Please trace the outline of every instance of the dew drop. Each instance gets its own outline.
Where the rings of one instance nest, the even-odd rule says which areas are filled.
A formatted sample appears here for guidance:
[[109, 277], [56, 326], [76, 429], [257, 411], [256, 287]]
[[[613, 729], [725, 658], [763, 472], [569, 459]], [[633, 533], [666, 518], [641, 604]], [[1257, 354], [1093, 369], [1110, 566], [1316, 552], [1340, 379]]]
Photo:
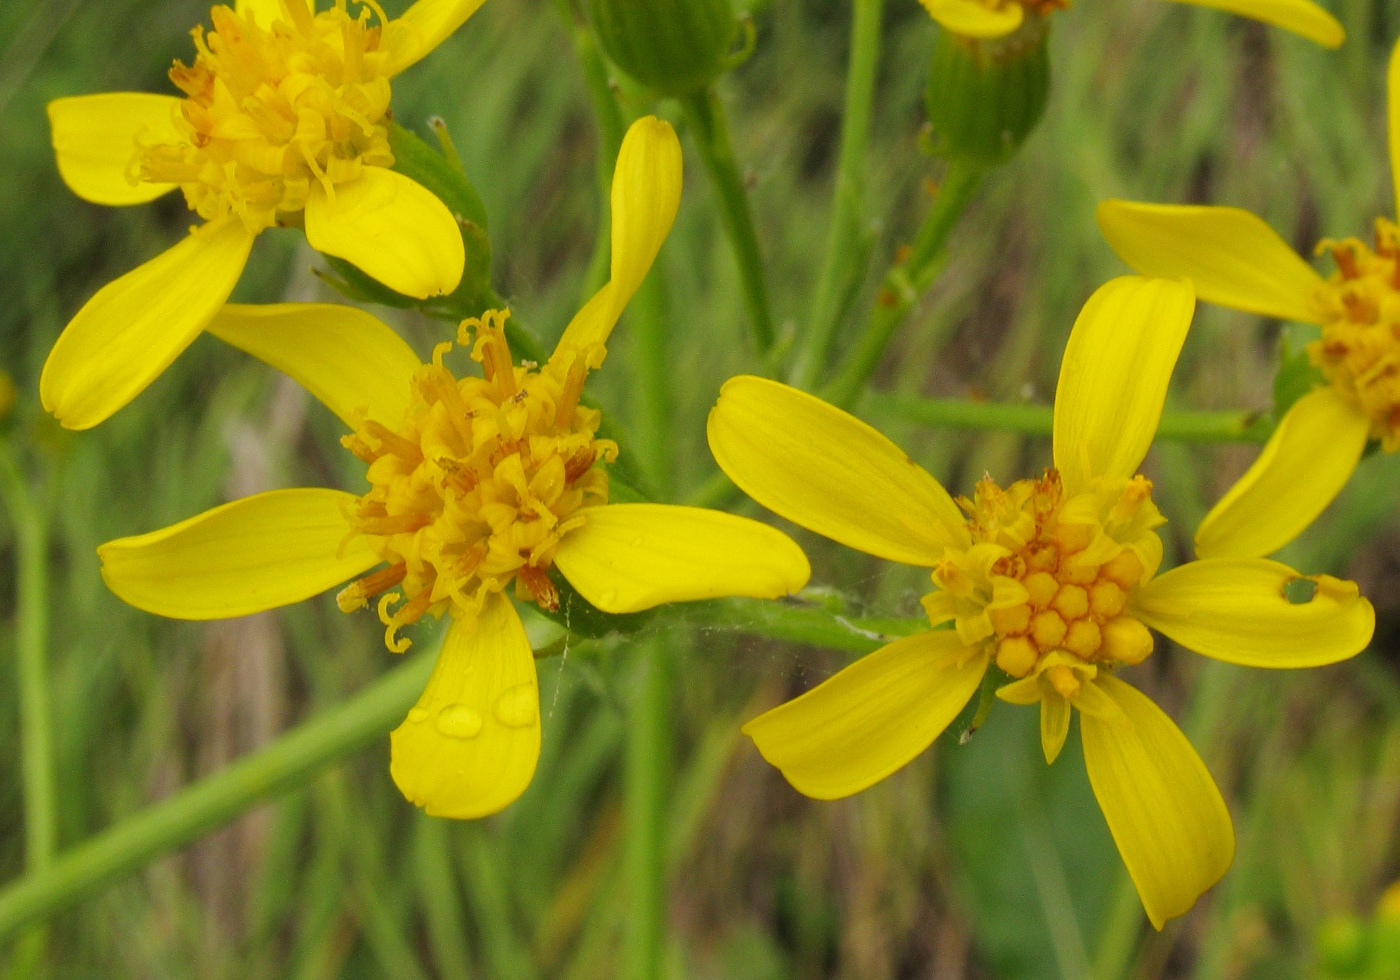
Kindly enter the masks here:
[[416, 706], [409, 711], [407, 718], [411, 722], [420, 723], [427, 719], [429, 713], [427, 709]]
[[618, 598], [618, 592], [614, 589], [606, 589], [600, 597], [602, 606], [607, 607], [614, 606]]
[[444, 708], [438, 715], [436, 726], [441, 733], [452, 738], [469, 739], [474, 737], [482, 730], [483, 720], [479, 712], [465, 705], [455, 704]]
[[504, 724], [511, 727], [524, 727], [532, 724], [538, 716], [538, 699], [533, 685], [527, 683], [515, 686], [504, 691], [495, 701], [494, 712], [497, 718]]

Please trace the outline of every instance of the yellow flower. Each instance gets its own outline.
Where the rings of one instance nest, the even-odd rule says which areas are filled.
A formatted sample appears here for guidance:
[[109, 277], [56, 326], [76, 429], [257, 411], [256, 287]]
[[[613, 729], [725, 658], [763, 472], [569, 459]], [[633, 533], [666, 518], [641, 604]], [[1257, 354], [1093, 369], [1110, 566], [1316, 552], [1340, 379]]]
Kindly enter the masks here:
[[[1027, 17], [1040, 18], [1069, 6], [1069, 0], [920, 0], [930, 15], [948, 31], [973, 39], [992, 39], [1004, 37], [1019, 29]], [[1328, 48], [1337, 48], [1346, 38], [1341, 24], [1329, 13], [1309, 0], [1179, 0], [1187, 3], [1224, 10], [1289, 30]]]
[[141, 93], [116, 93], [56, 99], [47, 106], [58, 167], [69, 188], [89, 202], [117, 206], [146, 203], [178, 188], [204, 222], [173, 248], [102, 288], [73, 317], [48, 358], [39, 386], [43, 405], [70, 429], [94, 427], [133, 399], [184, 350], [219, 311], [239, 278], [257, 233], [274, 225], [302, 225], [313, 248], [348, 261], [401, 294], [422, 298], [455, 290], [463, 273], [464, 249], [454, 215], [420, 184], [393, 170], [388, 138], [390, 79], [438, 45], [478, 8], [482, 0], [419, 0], [400, 18], [389, 22], [373, 0], [363, 0], [355, 17], [342, 0], [316, 14], [313, 0], [239, 0], [236, 10], [223, 5], [212, 8], [213, 31], [193, 30], [197, 55], [191, 67], [177, 62], [169, 77], [185, 98]]
[[596, 436], [600, 413], [579, 403], [585, 375], [603, 362], [609, 332], [655, 258], [676, 213], [681, 187], [681, 148], [670, 126], [650, 116], [633, 125], [622, 145], [613, 186], [612, 278], [574, 318], [547, 364], [514, 366], [504, 336], [505, 313], [465, 322], [458, 338], [482, 367], [482, 376], [456, 378], [444, 362], [454, 345], [444, 342], [423, 365], [400, 337], [367, 313], [328, 305], [226, 306], [209, 329], [297, 379], [352, 429], [344, 444], [368, 465], [369, 491], [359, 496], [328, 489], [280, 489], [227, 504], [163, 530], [107, 543], [99, 549], [105, 581], [125, 602], [160, 615], [192, 620], [236, 616], [299, 601], [359, 576], [338, 596], [342, 610], [351, 611], [376, 596], [391, 650], [407, 648], [395, 631], [427, 614], [453, 617], [435, 671], [416, 706], [392, 736], [392, 775], [406, 797], [434, 815], [464, 818], [494, 813], [514, 800], [530, 782], [538, 754], [540, 729], [534, 659], [509, 594], [555, 609], [560, 598], [548, 575], [553, 566], [585, 599], [608, 613], [628, 613], [671, 602], [735, 595], [774, 598], [801, 589], [810, 573], [805, 556], [790, 539], [767, 525], [724, 513], [689, 507], [608, 502], [609, 480], [601, 464], [616, 457], [617, 446]]
[[867, 554], [931, 569], [936, 588], [923, 602], [935, 629], [893, 642], [843, 670], [811, 691], [749, 722], [744, 730], [799, 791], [824, 800], [855, 794], [896, 771], [931, 744], [973, 696], [992, 661], [1015, 679], [997, 693], [1015, 704], [1040, 703], [1043, 753], [1052, 762], [1066, 739], [1072, 706], [1080, 711], [1086, 765], [1095, 794], [1154, 926], [1183, 913], [1228, 869], [1234, 851], [1231, 821], [1219, 791], [1184, 735], [1153, 702], [1117, 676], [1118, 667], [1142, 662], [1154, 648], [1150, 627], [1209, 657], [1262, 667], [1302, 667], [1339, 661], [1363, 649], [1373, 633], [1374, 611], [1352, 583], [1317, 575], [1312, 601], [1294, 605], [1283, 590], [1303, 575], [1264, 558], [1200, 560], [1157, 575], [1164, 550], [1155, 529], [1164, 522], [1138, 469], [1149, 447], [1195, 303], [1189, 284], [1127, 276], [1104, 285], [1085, 303], [1064, 354], [1054, 409], [1054, 469], [1002, 489], [986, 478], [970, 500], [957, 500], [875, 429], [812, 396], [761, 378], [741, 377], [727, 382], [709, 420], [710, 447], [723, 470], [752, 498], [798, 524]]
[[[1100, 203], [1097, 219], [1106, 238], [1124, 262], [1143, 274], [1190, 277], [1202, 299], [1248, 312], [1320, 325], [1322, 337], [1308, 346], [1308, 355], [1330, 384], [1301, 397], [1289, 410], [1251, 468], [1207, 516], [1196, 534], [1196, 550], [1201, 557], [1258, 556], [1273, 553], [1306, 528], [1326, 507], [1348, 481], [1370, 439], [1378, 440], [1386, 452], [1400, 451], [1400, 226], [1385, 217], [1375, 220], [1375, 249], [1356, 239], [1322, 241], [1315, 251], [1330, 253], [1338, 270], [1325, 280], [1255, 214], [1234, 207], [1158, 205], [1114, 200]], [[1397, 44], [1390, 59], [1389, 82], [1391, 164], [1393, 173], [1400, 175], [1400, 48]]]

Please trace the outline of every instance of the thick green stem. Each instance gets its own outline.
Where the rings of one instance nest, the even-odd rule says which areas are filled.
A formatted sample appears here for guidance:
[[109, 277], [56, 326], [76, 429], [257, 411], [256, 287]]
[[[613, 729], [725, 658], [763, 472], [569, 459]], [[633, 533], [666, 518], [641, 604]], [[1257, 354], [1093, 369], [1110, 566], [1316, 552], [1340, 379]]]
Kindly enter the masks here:
[[866, 155], [879, 60], [883, 0], [855, 0], [850, 58], [847, 74], [842, 135], [837, 164], [832, 213], [826, 249], [807, 324], [789, 378], [793, 385], [810, 391], [819, 381], [846, 299], [860, 276], [862, 204], [866, 169]]
[[[1030, 435], [1051, 436], [1053, 427], [1053, 408], [1045, 405], [984, 402], [960, 399], [914, 397], [867, 391], [861, 402], [874, 412], [898, 416], [930, 426], [1001, 431]], [[1268, 416], [1255, 412], [1225, 411], [1165, 411], [1161, 417], [1157, 433], [1159, 439], [1193, 442], [1237, 442], [1264, 443], [1274, 427]]]
[[903, 322], [912, 306], [929, 286], [939, 257], [951, 231], [982, 181], [986, 169], [977, 164], [956, 160], [950, 163], [934, 202], [913, 243], [886, 275], [873, 310], [863, 332], [838, 375], [821, 393], [832, 404], [844, 407], [854, 402], [878, 366], [894, 332]]
[[726, 113], [716, 91], [710, 89], [681, 98], [681, 105], [717, 194], [721, 217], [739, 267], [743, 293], [756, 351], [766, 358], [772, 350], [775, 334], [759, 244], [743, 178], [733, 151]]
[[50, 696], [47, 657], [48, 629], [48, 541], [46, 516], [35, 503], [28, 485], [7, 446], [0, 446], [0, 489], [14, 527], [18, 551], [16, 653], [22, 734], [20, 742], [24, 791], [27, 869], [32, 873], [44, 870], [51, 863], [56, 847], [56, 818]]
[[45, 871], [29, 875], [0, 892], [0, 938], [29, 923], [38, 921], [75, 902], [114, 879], [135, 872], [157, 856], [179, 848], [242, 813], [263, 799], [302, 787], [310, 775], [359, 748], [382, 737], [401, 720], [425, 686], [436, 657], [436, 650], [418, 655], [339, 706], [326, 711], [275, 742], [137, 814], [56, 858]]

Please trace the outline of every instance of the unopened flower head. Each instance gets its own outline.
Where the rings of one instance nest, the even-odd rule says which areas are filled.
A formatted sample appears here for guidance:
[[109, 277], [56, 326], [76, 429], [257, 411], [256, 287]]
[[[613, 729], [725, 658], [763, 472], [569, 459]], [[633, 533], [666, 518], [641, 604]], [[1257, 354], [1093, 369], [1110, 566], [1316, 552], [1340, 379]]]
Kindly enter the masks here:
[[456, 219], [447, 206], [416, 181], [394, 170], [389, 125], [391, 79], [448, 37], [483, 0], [418, 0], [398, 19], [388, 21], [375, 0], [336, 0], [318, 12], [314, 0], [240, 0], [236, 7], [214, 6], [211, 29], [195, 28], [193, 63], [177, 62], [169, 77], [184, 97], [139, 93], [76, 96], [54, 100], [47, 106], [59, 171], [72, 191], [92, 203], [117, 206], [146, 203], [178, 189], [203, 223], [168, 251], [103, 287], [73, 317], [45, 363], [39, 390], [44, 406], [70, 429], [97, 425], [140, 393], [215, 318], [239, 279], [257, 234], [274, 225], [301, 226], [314, 249], [352, 263], [391, 289], [418, 300], [450, 292], [461, 282], [466, 252]]
[[1206, 768], [1172, 720], [1117, 673], [1152, 654], [1153, 629], [1206, 656], [1259, 667], [1300, 667], [1332, 662], [1358, 653], [1371, 638], [1375, 613], [1353, 583], [1313, 575], [1310, 601], [1290, 602], [1287, 590], [1303, 575], [1279, 563], [1251, 557], [1193, 561], [1159, 575], [1164, 549], [1156, 530], [1164, 523], [1140, 466], [1152, 440], [1195, 302], [1189, 283], [1124, 277], [1100, 288], [1083, 307], [1066, 347], [1054, 407], [1053, 468], [1003, 488], [988, 477], [957, 501], [879, 432], [819, 399], [771, 381], [743, 376], [727, 382], [709, 420], [709, 441], [719, 465], [750, 496], [801, 526], [873, 555], [930, 569], [934, 590], [922, 600], [933, 628], [887, 644], [801, 696], [750, 721], [744, 730], [799, 791], [825, 800], [857, 793], [896, 771], [928, 747], [976, 694], [993, 662], [1012, 679], [995, 690], [1004, 702], [1039, 706], [1041, 743], [1048, 763], [1058, 758], [1077, 709], [1090, 781], [1153, 924], [1184, 913], [1228, 869], [1234, 849], [1229, 813]]
[[417, 703], [391, 737], [391, 774], [406, 797], [436, 816], [477, 817], [502, 809], [522, 793], [532, 777], [541, 744], [538, 690], [533, 653], [510, 595], [554, 609], [559, 603], [557, 573], [584, 599], [608, 614], [633, 613], [671, 602], [731, 596], [777, 598], [802, 588], [810, 571], [805, 557], [792, 540], [768, 525], [717, 511], [646, 503], [611, 503], [604, 465], [619, 453], [613, 441], [598, 438], [599, 413], [581, 402], [585, 376], [603, 363], [611, 330], [652, 264], [674, 220], [681, 191], [681, 148], [672, 128], [653, 116], [635, 122], [622, 142], [612, 190], [612, 277], [573, 318], [546, 364], [515, 364], [506, 338], [504, 310], [462, 323], [456, 343], [440, 343], [426, 364], [388, 327], [363, 311], [327, 305], [227, 306], [210, 325], [211, 332], [298, 379], [348, 426], [345, 446], [367, 464], [370, 489], [361, 495], [311, 488], [273, 491], [223, 505], [166, 529], [106, 543], [99, 549], [105, 582], [124, 600], [151, 613], [186, 619], [229, 618], [296, 602], [354, 580], [339, 592], [339, 607], [352, 613], [376, 597], [390, 649], [402, 653], [410, 644], [397, 632], [427, 614], [451, 618], [433, 674]]
[[[1372, 244], [1357, 238], [1323, 239], [1315, 253], [1329, 256], [1335, 268], [1325, 279], [1257, 215], [1233, 207], [1161, 205], [1112, 200], [1099, 205], [1099, 224], [1106, 238], [1124, 261], [1143, 274], [1190, 277], [1203, 299], [1241, 310], [1319, 326], [1321, 335], [1307, 346], [1307, 354], [1326, 382], [1292, 403], [1252, 468], [1208, 515], [1196, 534], [1197, 553], [1204, 556], [1271, 554], [1307, 527], [1344, 487], [1371, 439], [1385, 452], [1400, 452], [1400, 225], [1386, 217], [1376, 219]], [[1400, 43], [1392, 51], [1389, 76], [1392, 172], [1400, 176]]]

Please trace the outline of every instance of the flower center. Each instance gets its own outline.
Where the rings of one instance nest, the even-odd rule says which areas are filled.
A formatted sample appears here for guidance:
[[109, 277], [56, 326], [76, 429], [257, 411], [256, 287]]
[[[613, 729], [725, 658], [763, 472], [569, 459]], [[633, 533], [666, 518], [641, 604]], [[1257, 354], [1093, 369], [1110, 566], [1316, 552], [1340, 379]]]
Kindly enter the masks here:
[[[222, 5], [211, 10], [214, 29], [206, 35], [202, 26], [192, 32], [198, 54], [192, 67], [177, 61], [169, 77], [185, 95], [177, 124], [186, 136], [182, 143], [139, 145], [132, 163], [132, 179], [181, 185], [189, 207], [210, 222], [236, 213], [253, 233], [300, 213], [317, 182], [333, 197], [335, 185], [358, 178], [364, 165], [389, 167], [393, 162], [384, 121], [391, 99], [386, 57], [379, 47], [384, 16], [373, 0], [363, 0], [358, 18], [349, 16], [346, 0], [336, 0], [334, 7], [313, 15], [300, 0], [283, 3], [284, 16], [265, 29]], [[371, 9], [380, 22], [369, 27]]]
[[1309, 356], [1330, 382], [1371, 419], [1371, 437], [1380, 440], [1386, 452], [1400, 450], [1400, 227], [1387, 219], [1377, 219], [1374, 250], [1357, 239], [1325, 240], [1318, 245], [1318, 253], [1329, 251], [1339, 269], [1316, 295], [1323, 314], [1323, 335], [1308, 347]]
[[389, 649], [401, 653], [410, 643], [395, 634], [427, 613], [474, 617], [490, 594], [502, 592], [514, 579], [516, 596], [556, 610], [560, 598], [547, 573], [562, 536], [583, 523], [579, 510], [608, 502], [608, 477], [596, 463], [616, 459], [617, 444], [595, 438], [601, 413], [578, 404], [589, 363], [584, 352], [559, 352], [542, 368], [513, 365], [503, 329], [508, 312], [490, 311], [480, 320], [463, 321], [456, 342], [465, 347], [476, 330], [471, 356], [482, 365], [484, 377], [456, 378], [441, 362], [454, 344], [442, 343], [414, 378], [411, 401], [397, 430], [366, 419], [342, 443], [367, 465], [371, 488], [346, 514], [354, 532], [368, 536], [387, 567], [350, 584], [337, 598], [343, 612], [365, 606], [368, 598], [399, 586], [403, 590], [382, 596], [378, 605]]
[[1066, 499], [1058, 472], [1050, 468], [1040, 480], [1020, 480], [1003, 490], [988, 477], [978, 484], [972, 501], [960, 497], [973, 543], [966, 551], [948, 553], [932, 574], [939, 589], [922, 601], [934, 626], [952, 621], [965, 644], [988, 644], [999, 667], [1012, 677], [1023, 678], [1042, 670], [1061, 695], [1070, 699], [1078, 693], [1082, 667], [1139, 663], [1151, 653], [1154, 643], [1147, 627], [1127, 613], [1131, 592], [1154, 574], [1163, 550], [1155, 529], [1165, 522], [1151, 499], [1151, 483], [1139, 475], [1130, 480], [1102, 480], [1082, 493]]

